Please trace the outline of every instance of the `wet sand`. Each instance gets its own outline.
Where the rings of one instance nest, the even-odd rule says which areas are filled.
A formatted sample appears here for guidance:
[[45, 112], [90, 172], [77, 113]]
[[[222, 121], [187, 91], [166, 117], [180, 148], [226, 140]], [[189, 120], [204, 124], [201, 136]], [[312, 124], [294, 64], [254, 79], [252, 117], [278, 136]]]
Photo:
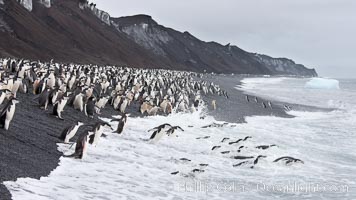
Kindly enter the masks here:
[[[250, 116], [263, 116], [270, 115], [282, 117], [294, 117], [287, 114], [283, 108], [283, 104], [272, 102], [273, 106], [272, 105], [273, 109], [263, 107], [262, 102], [265, 102], [267, 106], [267, 101], [263, 99], [258, 97], [258, 103], [255, 103], [254, 96], [250, 96], [250, 102], [246, 102], [246, 95], [241, 91], [235, 88], [242, 83], [240, 81], [245, 77], [234, 75], [218, 75], [214, 76], [209, 75], [203, 79], [212, 81], [216, 84], [220, 85], [220, 87], [227, 91], [228, 95], [228, 99], [222, 96], [217, 96], [209, 95], [203, 98], [209, 106], [210, 110], [209, 114], [213, 115], [216, 120], [227, 121], [225, 122], [244, 123], [245, 121], [245, 117]], [[212, 108], [211, 104], [212, 100], [216, 100], [216, 104], [217, 106], [216, 110], [211, 110]]]
[[[213, 82], [216, 84], [220, 85], [220, 87], [227, 91], [228, 95], [228, 99], [222, 96], [217, 96], [209, 95], [204, 98], [205, 102], [209, 105], [210, 110], [209, 114], [213, 116], [216, 120], [229, 122], [234, 123], [246, 123], [245, 118], [251, 116], [274, 116], [288, 118], [293, 118], [294, 116], [287, 114], [285, 108], [284, 110], [284, 105], [287, 105], [293, 109], [291, 110], [304, 111], [330, 111], [334, 109], [321, 108], [297, 104], [292, 104], [278, 101], [270, 100], [272, 104], [272, 109], [267, 105], [269, 100], [258, 97], [258, 103], [255, 102], [254, 97], [256, 96], [248, 94], [249, 96], [250, 102], [246, 102], [246, 92], [237, 89], [241, 84], [242, 79], [247, 77], [243, 75], [207, 75], [201, 79]], [[217, 106], [216, 110], [212, 110], [211, 104], [212, 100], [216, 100], [216, 104]], [[262, 102], [266, 102], [267, 108], [263, 108]]]
[[[0, 183], [6, 181], [14, 181], [18, 178], [23, 177], [29, 177], [38, 179], [43, 176], [48, 176], [50, 172], [58, 166], [59, 159], [62, 154], [57, 149], [58, 137], [64, 128], [73, 124], [80, 120], [87, 124], [93, 124], [99, 120], [97, 115], [93, 119], [87, 118], [84, 114], [66, 105], [63, 115], [64, 120], [60, 120], [51, 115], [52, 107], [50, 106], [48, 111], [41, 110], [39, 107], [32, 94], [22, 94], [18, 93], [18, 98], [21, 102], [17, 105], [15, 115], [8, 131], [0, 128]], [[224, 75], [214, 76], [209, 75], [203, 78], [219, 85], [228, 92], [229, 98], [213, 95], [209, 95], [203, 98], [209, 105], [210, 114], [214, 116], [216, 120], [221, 120], [229, 122], [237, 122], [241, 123], [245, 122], [245, 117], [259, 115], [271, 115], [283, 117], [294, 117], [289, 115], [284, 111], [282, 103], [277, 102], [273, 102], [273, 109], [263, 108], [262, 103], [256, 103], [252, 101], [248, 103], [243, 92], [235, 89], [243, 77], [241, 76], [222, 76]], [[11, 199], [11, 195], [4, 185], [0, 184], [0, 200], [4, 200]], [[117, 115], [119, 111], [114, 111], [108, 104], [100, 116], [109, 118], [113, 115]], [[130, 108], [129, 112], [134, 114], [130, 116], [137, 116], [139, 105], [135, 105]], [[217, 110], [211, 110], [211, 102], [214, 98], [217, 103]], [[76, 136], [87, 130], [81, 127]], [[77, 137], [71, 140], [75, 141]]]

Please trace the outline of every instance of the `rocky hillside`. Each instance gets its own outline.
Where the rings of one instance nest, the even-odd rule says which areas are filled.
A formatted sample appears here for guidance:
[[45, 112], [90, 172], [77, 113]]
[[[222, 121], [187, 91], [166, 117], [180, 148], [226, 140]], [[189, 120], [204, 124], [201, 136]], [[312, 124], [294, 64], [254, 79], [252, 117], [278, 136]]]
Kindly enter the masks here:
[[181, 32], [160, 25], [149, 16], [145, 15], [140, 15], [128, 17], [113, 18], [106, 12], [99, 9], [95, 5], [84, 0], [0, 0], [0, 57], [22, 57], [34, 59], [49, 60], [53, 58], [57, 61], [62, 62], [126, 65], [135, 67], [156, 68], [165, 68], [191, 71], [224, 73], [290, 75], [317, 76], [315, 69], [308, 69], [302, 65], [296, 64], [291, 60], [283, 58], [274, 58], [263, 55], [250, 53], [230, 44], [222, 45], [215, 42], [204, 42], [195, 37], [188, 32]]

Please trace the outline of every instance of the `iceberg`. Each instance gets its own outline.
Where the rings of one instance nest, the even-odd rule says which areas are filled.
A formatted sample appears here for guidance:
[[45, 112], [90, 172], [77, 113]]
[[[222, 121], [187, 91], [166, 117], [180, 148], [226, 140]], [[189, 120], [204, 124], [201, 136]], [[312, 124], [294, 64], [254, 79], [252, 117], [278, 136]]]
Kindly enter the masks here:
[[306, 88], [315, 89], [339, 89], [339, 81], [334, 79], [324, 78], [313, 78], [307, 82], [306, 83], [304, 87]]

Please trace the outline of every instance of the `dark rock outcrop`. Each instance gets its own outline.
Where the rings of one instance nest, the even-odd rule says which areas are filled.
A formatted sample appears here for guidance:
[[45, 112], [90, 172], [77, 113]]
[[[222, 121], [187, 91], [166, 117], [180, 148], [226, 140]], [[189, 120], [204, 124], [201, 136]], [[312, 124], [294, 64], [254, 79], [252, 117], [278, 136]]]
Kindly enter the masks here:
[[291, 60], [282, 58], [276, 58], [247, 52], [233, 45], [222, 45], [215, 42], [204, 42], [187, 32], [180, 32], [160, 25], [149, 16], [145, 15], [138, 15], [129, 17], [113, 18], [108, 13], [97, 8], [95, 4], [82, 0], [4, 0], [4, 5], [0, 2], [0, 56], [23, 57], [48, 61], [53, 58], [57, 61], [62, 62], [125, 65], [136, 67], [155, 68], [163, 68], [204, 72], [251, 74], [317, 76], [315, 70], [308, 69], [302, 65], [296, 64]]

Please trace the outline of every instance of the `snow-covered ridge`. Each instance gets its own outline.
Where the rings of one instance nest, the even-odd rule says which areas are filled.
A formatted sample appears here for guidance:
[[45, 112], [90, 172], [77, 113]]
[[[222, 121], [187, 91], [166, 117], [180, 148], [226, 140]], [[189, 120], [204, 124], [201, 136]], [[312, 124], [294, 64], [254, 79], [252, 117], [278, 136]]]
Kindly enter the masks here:
[[155, 54], [160, 55], [166, 55], [165, 51], [161, 48], [161, 45], [167, 43], [172, 40], [171, 36], [166, 32], [161, 30], [160, 29], [146, 23], [139, 23], [141, 24], [136, 24], [133, 26], [129, 26], [121, 28], [121, 30], [134, 40], [136, 43], [144, 47], [149, 50], [152, 50]]
[[25, 8], [29, 11], [31, 12], [33, 8], [32, 0], [18, 0], [19, 3]]
[[[18, 0], [19, 3], [25, 8], [29, 11], [31, 12], [33, 9], [33, 1], [31, 0]], [[40, 4], [44, 5], [46, 8], [50, 8], [51, 6], [51, 0], [37, 0]], [[4, 4], [3, 0], [0, 0], [0, 4]]]
[[[12, 32], [11, 28], [9, 27], [7, 23], [3, 20], [2, 16], [0, 16], [0, 32], [7, 31], [8, 32]], [[0, 4], [1, 2], [1, 0], [0, 0]]]
[[110, 26], [111, 24], [110, 16], [109, 13], [106, 12], [97, 8], [96, 9], [96, 4], [92, 3], [89, 4], [87, 0], [86, 2], [79, 2], [79, 8], [83, 10], [85, 9], [89, 9], [93, 14], [103, 22], [108, 25]]
[[273, 57], [255, 53], [257, 54], [252, 54], [254, 59], [265, 66], [272, 72], [276, 74], [298, 74], [302, 76], [306, 76], [308, 77], [312, 76], [314, 77], [318, 76], [315, 70], [313, 69], [306, 69], [305, 66], [296, 63], [292, 60], [285, 58], [271, 58]]
[[[81, 2], [79, 2], [79, 8], [85, 10], [83, 9], [87, 9], [91, 10], [92, 13], [103, 22], [108, 25], [110, 26], [111, 24], [110, 16], [109, 13], [106, 12], [97, 8], [96, 9], [96, 4], [92, 3], [89, 4], [87, 1], [85, 3]], [[30, 12], [33, 10], [33, 1], [31, 0], [18, 0], [19, 3]], [[50, 8], [51, 6], [51, 0], [37, 0], [40, 4], [44, 5], [46, 8]], [[3, 0], [0, 0], [0, 4], [4, 4]]]
[[46, 8], [50, 8], [51, 6], [51, 0], [39, 0], [39, 3], [43, 4]]

